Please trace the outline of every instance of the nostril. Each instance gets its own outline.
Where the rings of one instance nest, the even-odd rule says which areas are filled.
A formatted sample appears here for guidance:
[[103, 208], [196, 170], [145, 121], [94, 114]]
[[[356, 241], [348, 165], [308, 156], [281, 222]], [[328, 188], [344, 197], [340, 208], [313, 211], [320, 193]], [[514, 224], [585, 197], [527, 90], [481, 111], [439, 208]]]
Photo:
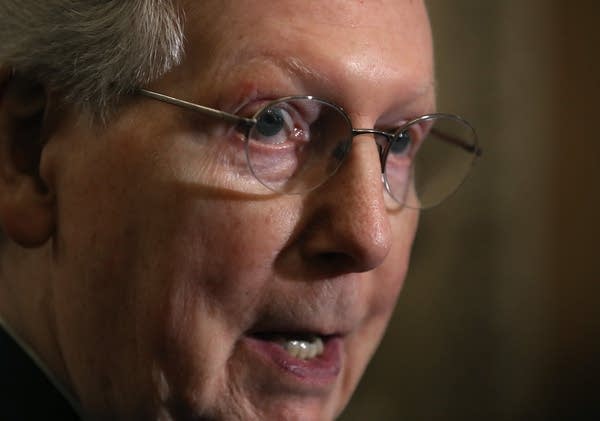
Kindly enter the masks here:
[[329, 252], [317, 254], [314, 259], [319, 265], [324, 266], [335, 267], [346, 268], [352, 264], [352, 258], [348, 255], [343, 253]]
[[351, 255], [345, 253], [329, 252], [325, 253], [319, 253], [308, 256], [304, 256], [307, 262], [310, 262], [311, 272], [318, 273], [324, 276], [337, 276], [346, 273], [358, 273], [367, 270], [361, 262]]
[[358, 142], [347, 157], [341, 168], [323, 185], [307, 197], [304, 206], [306, 218], [303, 225], [300, 246], [302, 256], [310, 266], [318, 267], [329, 272], [364, 272], [374, 269], [383, 263], [391, 249], [392, 241], [391, 219], [397, 219], [389, 214], [383, 189], [380, 169], [378, 165], [379, 156], [371, 141], [366, 142]]
[[388, 230], [388, 226], [371, 219], [367, 222], [369, 226], [368, 229], [358, 227], [355, 223], [344, 223], [343, 218], [336, 218], [335, 222], [323, 224], [323, 220], [306, 231], [301, 248], [303, 257], [315, 269], [329, 273], [348, 272], [364, 272], [376, 268], [386, 259], [391, 247], [391, 239]]

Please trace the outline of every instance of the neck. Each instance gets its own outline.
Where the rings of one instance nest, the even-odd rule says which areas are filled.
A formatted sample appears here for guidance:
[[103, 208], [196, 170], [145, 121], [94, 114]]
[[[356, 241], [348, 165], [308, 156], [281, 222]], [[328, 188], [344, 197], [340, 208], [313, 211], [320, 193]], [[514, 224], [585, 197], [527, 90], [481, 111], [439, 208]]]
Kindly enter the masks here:
[[77, 413], [81, 413], [79, 404], [67, 387], [68, 373], [62, 357], [55, 329], [52, 294], [52, 281], [48, 264], [51, 258], [51, 248], [49, 244], [35, 249], [25, 249], [6, 239], [1, 239], [0, 252], [0, 325], [34, 363]]
[[82, 412], [79, 402], [75, 398], [61, 382], [55, 377], [42, 360], [32, 348], [14, 332], [14, 331], [0, 316], [0, 326], [16, 343], [19, 347], [31, 360], [43, 374], [57, 391], [58, 391], [76, 413], [81, 416]]

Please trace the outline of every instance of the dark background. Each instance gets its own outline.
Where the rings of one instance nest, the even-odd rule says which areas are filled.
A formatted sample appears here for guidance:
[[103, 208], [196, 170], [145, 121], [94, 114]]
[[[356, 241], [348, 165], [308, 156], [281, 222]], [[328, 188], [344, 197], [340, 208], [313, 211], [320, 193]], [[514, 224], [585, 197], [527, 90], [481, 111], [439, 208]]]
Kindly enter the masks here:
[[388, 333], [342, 420], [600, 420], [600, 105], [600, 2], [585, 0], [433, 0], [428, 2], [436, 40], [440, 111], [461, 114], [476, 125], [485, 154], [460, 192], [439, 208], [423, 213], [420, 231], [415, 246], [411, 270]]

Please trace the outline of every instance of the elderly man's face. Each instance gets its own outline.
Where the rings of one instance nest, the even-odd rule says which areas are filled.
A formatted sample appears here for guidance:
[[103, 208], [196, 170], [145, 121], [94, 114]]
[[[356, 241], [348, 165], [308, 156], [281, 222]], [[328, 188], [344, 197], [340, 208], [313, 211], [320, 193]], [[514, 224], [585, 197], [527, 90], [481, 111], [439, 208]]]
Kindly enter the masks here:
[[[343, 409], [382, 336], [404, 279], [419, 213], [395, 207], [383, 189], [377, 148], [371, 136], [358, 136], [347, 159], [337, 173], [318, 189], [303, 195], [256, 194], [247, 190], [245, 178], [226, 172], [233, 142], [231, 125], [164, 103], [141, 97], [125, 107], [106, 129], [92, 129], [72, 115], [65, 118], [48, 144], [46, 153], [56, 195], [57, 229], [52, 277], [53, 299], [58, 339], [69, 380], [84, 406], [100, 415], [128, 419], [196, 419], [331, 419]], [[291, 1], [221, 1], [214, 7], [192, 0], [183, 5], [186, 18], [186, 56], [183, 64], [149, 87], [155, 91], [234, 113], [250, 115], [268, 100], [294, 94], [322, 96], [346, 109], [355, 127], [394, 128], [408, 119], [431, 111], [434, 106], [430, 36], [424, 4], [418, 1]], [[305, 360], [291, 355], [283, 346], [293, 347], [292, 339], [319, 353]]]

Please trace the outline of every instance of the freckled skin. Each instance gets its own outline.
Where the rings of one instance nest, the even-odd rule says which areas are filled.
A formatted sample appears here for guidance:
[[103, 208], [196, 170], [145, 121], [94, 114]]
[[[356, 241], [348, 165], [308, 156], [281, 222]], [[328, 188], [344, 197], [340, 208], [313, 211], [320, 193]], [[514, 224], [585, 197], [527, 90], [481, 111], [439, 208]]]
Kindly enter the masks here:
[[[49, 277], [48, 320], [56, 320], [57, 348], [42, 355], [47, 361], [62, 361], [52, 367], [97, 419], [174, 419], [279, 420], [325, 420], [335, 418], [345, 406], [383, 334], [404, 279], [419, 213], [395, 207], [383, 191], [378, 156], [371, 137], [358, 136], [343, 166], [326, 184], [304, 196], [257, 195], [224, 171], [218, 158], [222, 147], [216, 134], [226, 132], [217, 121], [192, 125], [187, 110], [141, 97], [125, 107], [107, 128], [91, 128], [73, 113], [66, 113], [44, 149], [43, 174], [52, 174], [50, 186], [56, 193], [56, 236], [42, 265]], [[355, 127], [374, 127], [433, 111], [431, 42], [426, 14], [422, 2], [403, 0], [368, 2], [277, 1], [181, 2], [186, 18], [186, 55], [183, 63], [148, 88], [209, 106], [236, 107], [248, 91], [259, 98], [310, 93], [338, 103], [349, 113]], [[244, 334], [265, 314], [305, 320], [326, 329], [345, 331], [341, 372], [333, 385], [311, 392], [285, 384], [285, 388], [240, 345]], [[280, 62], [297, 58], [305, 71], [297, 73]]]

